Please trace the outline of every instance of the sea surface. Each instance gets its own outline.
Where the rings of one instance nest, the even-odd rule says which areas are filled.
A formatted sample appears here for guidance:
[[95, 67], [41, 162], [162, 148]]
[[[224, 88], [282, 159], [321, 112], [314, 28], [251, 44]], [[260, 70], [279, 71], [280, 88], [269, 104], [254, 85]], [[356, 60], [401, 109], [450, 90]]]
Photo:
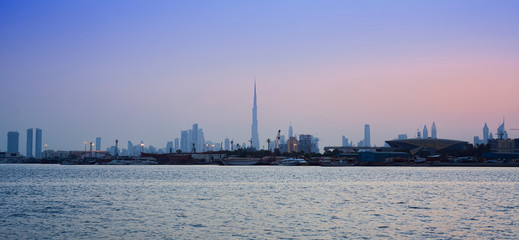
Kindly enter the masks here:
[[519, 239], [519, 168], [407, 167], [286, 167], [254, 166], [247, 167], [215, 166], [79, 166], [2, 164], [0, 168], [0, 239]]

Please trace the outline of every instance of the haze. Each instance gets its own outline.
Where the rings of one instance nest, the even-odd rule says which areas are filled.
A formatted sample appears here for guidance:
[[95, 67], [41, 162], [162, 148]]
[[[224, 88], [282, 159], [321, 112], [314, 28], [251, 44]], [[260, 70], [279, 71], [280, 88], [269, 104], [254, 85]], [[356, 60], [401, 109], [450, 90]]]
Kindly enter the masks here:
[[[417, 129], [436, 121], [439, 137], [472, 142], [472, 137], [482, 135], [481, 129], [486, 121], [493, 134], [505, 116], [506, 128], [519, 128], [519, 1], [466, 1], [1, 1], [0, 6], [0, 143], [0, 150], [6, 150], [6, 133], [11, 129], [20, 131], [20, 151], [25, 152], [25, 132], [27, 128], [43, 128], [43, 143], [56, 150], [82, 150], [84, 141], [92, 141], [98, 136], [103, 137], [103, 150], [117, 139], [124, 144], [128, 140], [163, 147], [195, 123], [204, 129], [205, 139], [218, 142], [228, 137], [236, 142], [247, 142], [251, 134], [253, 86], [257, 80], [259, 134], [261, 145], [266, 145], [266, 138], [274, 139], [279, 128], [285, 136], [291, 121], [295, 134], [311, 134], [320, 138], [319, 147], [340, 145], [342, 134], [355, 143], [362, 140], [364, 123], [371, 125], [371, 142], [378, 146], [404, 132], [413, 138]], [[519, 131], [509, 131], [510, 137], [519, 138]]]

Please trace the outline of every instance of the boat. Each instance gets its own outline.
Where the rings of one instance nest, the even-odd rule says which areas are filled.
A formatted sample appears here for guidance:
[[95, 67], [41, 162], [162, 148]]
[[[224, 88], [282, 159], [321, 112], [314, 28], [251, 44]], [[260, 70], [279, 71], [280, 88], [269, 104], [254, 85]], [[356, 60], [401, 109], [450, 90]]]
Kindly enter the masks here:
[[293, 166], [304, 165], [308, 165], [308, 162], [306, 160], [299, 158], [289, 158], [278, 161], [280, 162], [279, 165], [284, 166]]
[[260, 158], [246, 157], [227, 157], [220, 160], [222, 166], [223, 165], [234, 165], [238, 166], [255, 165], [259, 163], [261, 159]]

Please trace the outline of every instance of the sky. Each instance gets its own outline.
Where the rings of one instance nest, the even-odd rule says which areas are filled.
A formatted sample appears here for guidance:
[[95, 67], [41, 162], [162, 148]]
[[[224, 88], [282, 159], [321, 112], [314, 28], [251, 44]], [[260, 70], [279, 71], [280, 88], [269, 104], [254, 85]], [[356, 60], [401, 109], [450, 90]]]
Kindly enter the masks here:
[[[102, 136], [104, 149], [118, 140], [125, 146], [127, 140], [163, 147], [195, 123], [204, 130], [206, 140], [221, 142], [227, 137], [241, 143], [251, 138], [253, 87], [257, 80], [259, 135], [262, 147], [268, 138], [274, 139], [279, 128], [287, 136], [290, 122], [296, 134], [312, 134], [320, 139], [319, 148], [341, 145], [341, 136], [346, 136], [355, 144], [364, 138], [364, 124], [371, 125], [371, 143], [379, 146], [403, 133], [413, 138], [426, 124], [430, 132], [433, 120], [438, 127], [438, 137], [472, 142], [473, 136], [481, 136], [485, 121], [493, 134], [505, 117], [506, 130], [519, 127], [519, 1], [493, 0], [386, 1], [382, 0], [354, 1], [127, 1], [94, 0], [60, 1], [3, 0], [0, 4], [0, 150], [5, 152], [8, 130], [20, 131], [20, 152], [25, 153], [26, 128], [43, 129], [43, 143], [53, 150], [82, 150], [85, 142]], [[519, 138], [519, 131], [509, 130], [509, 137]]]

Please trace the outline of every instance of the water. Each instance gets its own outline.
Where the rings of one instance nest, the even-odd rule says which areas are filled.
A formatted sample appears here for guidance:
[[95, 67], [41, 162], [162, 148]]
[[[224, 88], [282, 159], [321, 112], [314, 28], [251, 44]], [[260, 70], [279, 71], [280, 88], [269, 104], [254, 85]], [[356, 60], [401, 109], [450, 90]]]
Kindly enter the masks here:
[[459, 168], [359, 167], [326, 168], [322, 167], [239, 167], [205, 166], [71, 166], [49, 165], [0, 165], [0, 239], [198, 239], [380, 239], [519, 239], [519, 168]]

